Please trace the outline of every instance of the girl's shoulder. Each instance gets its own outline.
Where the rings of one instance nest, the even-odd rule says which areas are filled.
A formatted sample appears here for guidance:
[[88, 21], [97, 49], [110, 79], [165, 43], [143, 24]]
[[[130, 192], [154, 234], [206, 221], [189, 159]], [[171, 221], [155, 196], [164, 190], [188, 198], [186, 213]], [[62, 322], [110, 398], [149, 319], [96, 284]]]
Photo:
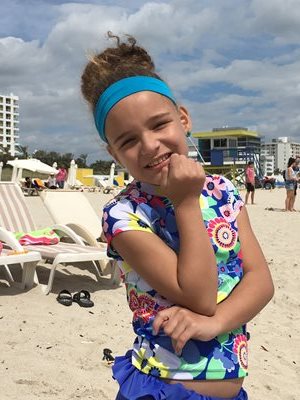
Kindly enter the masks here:
[[145, 204], [148, 200], [146, 194], [141, 191], [138, 182], [134, 181], [130, 183], [113, 198], [105, 204], [103, 210], [108, 211], [113, 208], [121, 208], [123, 209], [128, 208], [129, 212], [136, 208], [140, 204]]

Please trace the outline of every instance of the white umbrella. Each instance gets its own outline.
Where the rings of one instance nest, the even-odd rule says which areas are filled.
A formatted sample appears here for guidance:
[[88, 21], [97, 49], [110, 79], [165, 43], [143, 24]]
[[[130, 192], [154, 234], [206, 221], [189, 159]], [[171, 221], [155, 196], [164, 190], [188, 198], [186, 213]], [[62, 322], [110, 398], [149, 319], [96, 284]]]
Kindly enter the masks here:
[[112, 187], [114, 184], [114, 180], [115, 166], [116, 166], [114, 162], [111, 164], [110, 171], [109, 179], [109, 183]]
[[22, 169], [28, 170], [34, 172], [45, 174], [57, 174], [58, 170], [44, 163], [37, 159], [17, 159], [9, 161], [6, 163], [17, 169]]
[[70, 167], [68, 173], [67, 184], [70, 186], [68, 187], [72, 187], [76, 186], [76, 181], [77, 169], [77, 165], [73, 159], [70, 164]]

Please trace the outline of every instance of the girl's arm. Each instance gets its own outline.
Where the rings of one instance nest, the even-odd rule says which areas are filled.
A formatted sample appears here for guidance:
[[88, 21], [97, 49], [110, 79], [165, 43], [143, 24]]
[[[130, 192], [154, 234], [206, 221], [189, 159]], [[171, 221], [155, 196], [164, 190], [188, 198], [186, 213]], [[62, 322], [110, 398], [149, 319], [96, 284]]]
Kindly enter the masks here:
[[213, 315], [216, 309], [217, 287], [217, 272], [215, 255], [203, 221], [199, 200], [199, 196], [205, 180], [205, 174], [200, 164], [188, 159], [184, 156], [172, 155], [169, 169], [163, 170], [161, 189], [173, 203], [177, 227], [180, 239], [180, 247], [178, 255], [156, 235], [147, 232], [135, 231], [127, 231], [120, 233], [113, 238], [112, 245], [126, 262], [152, 287], [162, 296], [166, 297], [171, 302], [183, 306], [203, 315]]
[[159, 313], [153, 325], [155, 333], [163, 326], [165, 333], [172, 337], [175, 350], [180, 353], [187, 340], [191, 338], [202, 340], [209, 340], [221, 334], [229, 332], [250, 321], [254, 316], [258, 314], [271, 299], [274, 293], [274, 288], [270, 272], [265, 259], [258, 242], [252, 230], [246, 209], [244, 206], [237, 219], [243, 261], [244, 275], [241, 281], [228, 297], [222, 302], [218, 304], [215, 316], [209, 317], [193, 313], [189, 310], [183, 309], [179, 307], [174, 307], [165, 310]]
[[221, 333], [228, 332], [248, 322], [260, 312], [271, 299], [274, 293], [274, 288], [269, 268], [262, 251], [251, 226], [246, 208], [244, 206], [237, 218], [239, 237], [241, 245], [241, 250], [243, 262], [244, 276], [239, 284], [225, 301], [221, 302], [217, 307], [217, 311], [215, 316], [220, 325], [220, 329]]

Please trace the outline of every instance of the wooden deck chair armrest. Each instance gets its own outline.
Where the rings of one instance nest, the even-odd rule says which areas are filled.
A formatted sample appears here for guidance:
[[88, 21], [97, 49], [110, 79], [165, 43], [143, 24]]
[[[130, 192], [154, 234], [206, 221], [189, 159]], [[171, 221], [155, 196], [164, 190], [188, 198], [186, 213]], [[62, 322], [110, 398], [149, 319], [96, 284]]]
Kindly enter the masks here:
[[99, 247], [99, 244], [96, 239], [83, 225], [74, 223], [68, 223], [67, 226], [84, 240], [88, 245], [92, 246]]
[[11, 249], [19, 251], [23, 251], [24, 250], [23, 248], [18, 241], [14, 236], [12, 232], [8, 231], [3, 228], [0, 227], [0, 240], [9, 246]]
[[65, 225], [57, 224], [56, 224], [51, 227], [55, 232], [59, 234], [61, 233], [65, 234], [62, 236], [66, 236], [74, 241], [74, 243], [80, 244], [81, 245], [85, 245], [85, 244], [81, 237], [77, 234], [69, 227]]

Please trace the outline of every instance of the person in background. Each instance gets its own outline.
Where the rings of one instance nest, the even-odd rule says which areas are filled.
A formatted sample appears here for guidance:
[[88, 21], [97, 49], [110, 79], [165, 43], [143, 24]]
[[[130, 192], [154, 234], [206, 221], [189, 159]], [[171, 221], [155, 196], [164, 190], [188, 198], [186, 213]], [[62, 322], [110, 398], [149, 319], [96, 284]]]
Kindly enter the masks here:
[[251, 193], [251, 204], [254, 204], [255, 184], [255, 178], [254, 163], [253, 161], [249, 161], [245, 170], [245, 175], [246, 189], [247, 191], [245, 199], [245, 204], [248, 204], [248, 201], [250, 193]]
[[286, 196], [285, 205], [285, 211], [296, 211], [294, 208], [295, 199], [295, 195], [297, 186], [297, 175], [294, 169], [295, 167], [296, 169], [296, 159], [292, 157], [290, 157], [288, 161], [287, 168], [285, 174], [285, 186], [287, 194]]
[[62, 189], [64, 188], [64, 184], [67, 178], [67, 171], [65, 167], [63, 166], [61, 166], [58, 170], [58, 172], [56, 176], [56, 182], [59, 188]]
[[47, 187], [50, 189], [57, 189], [57, 185], [56, 178], [54, 174], [50, 174], [50, 176], [48, 178], [47, 183]]
[[294, 165], [293, 169], [296, 175], [297, 179], [297, 181], [295, 183], [294, 196], [294, 200], [292, 206], [293, 211], [296, 211], [294, 207], [295, 201], [296, 201], [297, 189], [300, 176], [300, 156], [297, 156], [295, 162], [295, 167]]

